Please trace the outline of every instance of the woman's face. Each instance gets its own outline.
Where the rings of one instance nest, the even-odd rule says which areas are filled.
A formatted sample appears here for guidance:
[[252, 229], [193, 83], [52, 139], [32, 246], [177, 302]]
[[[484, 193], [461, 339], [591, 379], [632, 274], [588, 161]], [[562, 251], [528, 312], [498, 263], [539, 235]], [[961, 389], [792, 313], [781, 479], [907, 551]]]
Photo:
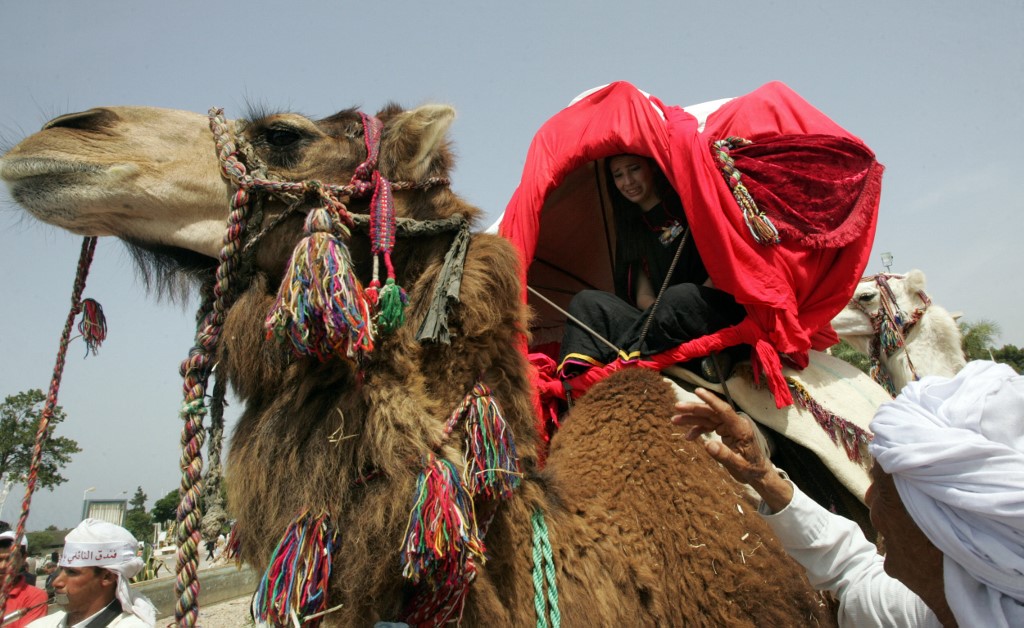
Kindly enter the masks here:
[[610, 172], [617, 189], [628, 200], [638, 205], [645, 211], [650, 209], [659, 203], [661, 199], [655, 187], [655, 178], [653, 168], [649, 159], [633, 155], [621, 155], [612, 158], [610, 162]]

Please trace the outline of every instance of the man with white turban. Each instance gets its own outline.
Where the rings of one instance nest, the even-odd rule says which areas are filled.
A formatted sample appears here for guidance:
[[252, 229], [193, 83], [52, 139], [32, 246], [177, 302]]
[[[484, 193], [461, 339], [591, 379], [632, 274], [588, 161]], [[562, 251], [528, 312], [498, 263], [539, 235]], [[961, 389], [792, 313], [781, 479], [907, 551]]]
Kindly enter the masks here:
[[133, 592], [128, 581], [142, 570], [144, 562], [136, 555], [138, 544], [133, 535], [121, 526], [94, 519], [86, 519], [66, 536], [64, 548], [59, 564], [61, 571], [54, 580], [55, 602], [64, 607], [64, 611], [47, 616], [30, 624], [28, 628], [100, 628], [105, 626], [121, 628], [152, 628], [155, 624], [155, 609], [148, 599]]
[[973, 360], [954, 378], [927, 377], [909, 384], [894, 401], [882, 405], [870, 426], [875, 437], [869, 447], [875, 461], [866, 500], [873, 525], [886, 538], [887, 555], [882, 559], [855, 523], [834, 515], [813, 502], [768, 462], [754, 442], [751, 426], [715, 395], [701, 389], [697, 394], [706, 403], [679, 403], [672, 422], [689, 427], [688, 439], [713, 431], [722, 435], [722, 443], [706, 440], [704, 448], [738, 480], [750, 484], [764, 499], [760, 511], [790, 555], [806, 568], [812, 585], [838, 594], [840, 624], [854, 626], [1024, 626], [1024, 379], [1006, 365]]

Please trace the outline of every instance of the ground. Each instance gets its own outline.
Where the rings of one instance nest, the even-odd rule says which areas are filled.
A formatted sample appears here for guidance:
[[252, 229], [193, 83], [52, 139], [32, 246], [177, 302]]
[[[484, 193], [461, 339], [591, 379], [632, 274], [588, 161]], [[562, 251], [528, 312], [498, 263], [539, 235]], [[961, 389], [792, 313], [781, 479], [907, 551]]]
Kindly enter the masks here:
[[[242, 628], [253, 625], [250, 616], [249, 609], [250, 597], [245, 597], [201, 607], [197, 625], [203, 628]], [[164, 625], [159, 619], [157, 625]], [[164, 619], [174, 620], [173, 617]]]

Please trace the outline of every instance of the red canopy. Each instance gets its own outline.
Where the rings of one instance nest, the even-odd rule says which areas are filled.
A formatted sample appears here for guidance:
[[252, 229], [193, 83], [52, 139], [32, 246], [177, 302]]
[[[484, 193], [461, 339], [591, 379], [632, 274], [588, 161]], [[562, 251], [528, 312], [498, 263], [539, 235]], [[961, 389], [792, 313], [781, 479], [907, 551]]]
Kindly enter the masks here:
[[[732, 294], [749, 313], [741, 323], [637, 363], [655, 369], [743, 342], [752, 346], [755, 377], [763, 370], [780, 408], [793, 402], [781, 373], [780, 353], [793, 367], [804, 368], [809, 348], [821, 349], [838, 341], [828, 322], [846, 305], [865, 268], [875, 231], [882, 167], [865, 145], [781, 83], [772, 82], [749, 94], [707, 107], [713, 110], [702, 124], [700, 108], [669, 106], [623, 81], [593, 91], [552, 117], [536, 134], [528, 153], [521, 182], [506, 209], [498, 231], [517, 247], [524, 263], [523, 286], [530, 285], [564, 307], [573, 294], [584, 286], [612, 290], [611, 265], [614, 237], [602, 173], [594, 161], [616, 154], [629, 153], [651, 156], [668, 177], [682, 201], [697, 246], [715, 287]], [[756, 204], [778, 228], [779, 242], [763, 244], [755, 240], [712, 148], [714, 142], [735, 136], [753, 142], [730, 151], [736, 167]], [[560, 339], [563, 318], [536, 298], [529, 301], [539, 315], [533, 328], [535, 348]], [[594, 368], [567, 383], [580, 392], [624, 364], [613, 363], [603, 368]], [[564, 397], [564, 384], [541, 368], [536, 381], [541, 395]]]

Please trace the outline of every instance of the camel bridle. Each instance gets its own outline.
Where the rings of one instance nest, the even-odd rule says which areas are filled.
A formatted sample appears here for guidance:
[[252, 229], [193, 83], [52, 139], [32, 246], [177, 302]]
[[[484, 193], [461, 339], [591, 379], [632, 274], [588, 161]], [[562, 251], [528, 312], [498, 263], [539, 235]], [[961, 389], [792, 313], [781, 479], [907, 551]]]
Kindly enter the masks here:
[[871, 377], [881, 385], [895, 398], [897, 392], [891, 376], [881, 359], [883, 350], [886, 357], [890, 357], [902, 348], [905, 352], [908, 365], [915, 381], [920, 379], [906, 345], [907, 336], [920, 321], [931, 304], [931, 300], [924, 291], [918, 291], [917, 296], [922, 300], [922, 306], [915, 308], [909, 315], [901, 309], [888, 281], [894, 278], [903, 279], [906, 275], [878, 274], [861, 281], [873, 281], [878, 286], [880, 303], [877, 311], [871, 312], [855, 299], [851, 298], [850, 303], [867, 316], [872, 326], [873, 334], [869, 347], [869, 357], [871, 361]]
[[[233, 133], [223, 115], [223, 108], [210, 109], [210, 126], [215, 138], [222, 175], [234, 185], [232, 205], [236, 206], [235, 199], [241, 195], [259, 195], [258, 198], [276, 197], [287, 205], [287, 209], [265, 229], [250, 235], [245, 244], [246, 248], [251, 248], [270, 230], [291, 213], [298, 211], [304, 199], [314, 198], [337, 211], [342, 223], [351, 228], [361, 221], [347, 210], [347, 203], [352, 198], [379, 197], [390, 196], [392, 191], [421, 190], [451, 185], [448, 177], [430, 177], [420, 181], [389, 181], [377, 169], [383, 123], [375, 117], [361, 112], [368, 157], [356, 168], [348, 184], [342, 186], [317, 180], [289, 181], [270, 176], [268, 166], [258, 155], [250, 142], [243, 137], [244, 122], [236, 122], [237, 132]], [[394, 233], [395, 227], [386, 225], [382, 227]]]

